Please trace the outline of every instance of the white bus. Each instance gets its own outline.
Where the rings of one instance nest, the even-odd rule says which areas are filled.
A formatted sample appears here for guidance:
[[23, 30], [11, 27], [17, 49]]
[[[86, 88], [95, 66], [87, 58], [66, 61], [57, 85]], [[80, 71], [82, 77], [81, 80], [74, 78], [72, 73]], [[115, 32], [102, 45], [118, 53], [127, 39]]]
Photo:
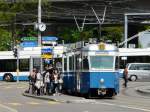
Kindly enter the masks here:
[[[17, 71], [16, 73], [17, 67], [17, 59], [14, 57], [13, 52], [14, 51], [0, 51], [0, 80], [11, 81], [16, 81], [18, 76], [19, 78], [19, 80], [28, 80], [28, 75], [29, 77], [30, 72], [33, 68], [37, 68], [37, 69], [41, 70], [41, 53], [41, 48], [39, 47], [27, 47], [22, 50], [19, 50], [19, 54], [18, 52], [19, 58], [19, 74], [17, 77]], [[58, 62], [60, 63], [61, 61], [62, 55], [64, 48], [61, 44], [60, 46], [57, 46], [53, 47], [53, 58], [55, 63], [53, 63], [53, 64], [57, 63], [55, 66], [59, 67], [58, 66]], [[42, 67], [44, 67], [44, 64], [42, 64], [43, 65]], [[42, 68], [43, 69], [45, 68]]]
[[[19, 74], [18, 76], [19, 80], [28, 80], [28, 76], [30, 72], [30, 71], [33, 67], [36, 68], [40, 69], [40, 64], [41, 58], [40, 60], [41, 52], [41, 51], [39, 47], [36, 47], [32, 48], [25, 48], [24, 50], [20, 50], [18, 54], [19, 58]], [[0, 51], [0, 80], [11, 81], [13, 81], [17, 80], [17, 71], [16, 73], [17, 65], [17, 59], [14, 57], [13, 52], [14, 51]]]

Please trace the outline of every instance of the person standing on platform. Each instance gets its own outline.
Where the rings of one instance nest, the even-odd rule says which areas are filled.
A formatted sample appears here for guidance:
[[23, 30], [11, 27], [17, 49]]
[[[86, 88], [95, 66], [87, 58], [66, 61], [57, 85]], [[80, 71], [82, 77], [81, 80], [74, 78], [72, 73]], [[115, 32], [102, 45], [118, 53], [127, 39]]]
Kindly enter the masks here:
[[125, 88], [127, 87], [128, 77], [128, 71], [126, 67], [123, 72], [123, 74], [124, 84], [123, 84]]

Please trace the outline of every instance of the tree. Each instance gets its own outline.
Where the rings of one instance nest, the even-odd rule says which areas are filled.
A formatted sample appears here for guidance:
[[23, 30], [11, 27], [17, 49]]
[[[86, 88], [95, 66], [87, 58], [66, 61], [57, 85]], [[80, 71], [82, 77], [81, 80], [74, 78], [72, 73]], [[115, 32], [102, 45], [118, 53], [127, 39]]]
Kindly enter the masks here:
[[85, 29], [84, 31], [80, 32], [75, 28], [72, 28], [72, 29], [68, 27], [64, 28], [62, 28], [64, 29], [59, 32], [62, 32], [58, 34], [58, 37], [62, 37], [60, 38], [62, 39], [67, 43], [72, 43], [83, 40], [85, 41], [88, 40], [88, 39], [93, 37], [93, 33], [91, 29]]
[[[16, 37], [19, 36], [24, 33], [20, 30], [22, 26], [19, 26], [15, 25], [15, 23], [20, 22], [26, 23], [27, 22], [32, 23], [37, 21], [37, 8], [38, 0], [26, 0], [23, 2], [14, 2], [16, 3], [5, 2], [5, 0], [0, 0], [0, 22], [2, 26], [6, 24], [7, 27], [12, 27], [11, 30], [8, 31], [6, 28], [0, 26], [0, 32], [1, 30], [0, 39], [1, 41], [0, 46], [0, 50], [10, 50], [11, 46], [12, 48], [12, 43], [15, 43], [13, 42], [9, 42], [13, 40], [11, 37], [12, 37], [12, 30], [14, 30], [15, 40], [13, 41], [19, 40], [21, 39]], [[42, 8], [44, 8], [44, 10], [48, 10], [49, 11], [51, 6], [50, 3], [51, 2], [47, 3], [49, 1], [47, 0], [42, 0]], [[29, 36], [37, 36], [37, 32], [35, 31], [34, 30], [32, 26], [32, 28], [28, 27], [27, 29], [28, 29], [26, 34]]]
[[11, 48], [12, 43], [11, 39], [12, 41], [11, 37], [11, 33], [4, 29], [0, 28], [0, 33], [1, 31], [0, 36], [0, 51], [10, 50]]
[[119, 27], [106, 27], [102, 28], [102, 35], [105, 41], [106, 40], [112, 40], [112, 42], [117, 43], [117, 42], [121, 42], [123, 35], [123, 27], [117, 26]]

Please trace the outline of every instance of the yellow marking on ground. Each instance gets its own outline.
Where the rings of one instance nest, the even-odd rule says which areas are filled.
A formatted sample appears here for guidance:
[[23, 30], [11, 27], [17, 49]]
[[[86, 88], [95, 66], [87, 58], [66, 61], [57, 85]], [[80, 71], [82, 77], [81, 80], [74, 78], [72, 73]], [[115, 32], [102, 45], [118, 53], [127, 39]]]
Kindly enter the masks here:
[[17, 106], [21, 106], [23, 104], [19, 103], [7, 103], [10, 105]]
[[8, 112], [18, 112], [18, 111], [5, 105], [1, 104], [0, 103], [0, 107], [8, 110]]
[[49, 104], [59, 104], [59, 102], [51, 101], [46, 102]]
[[10, 86], [6, 86], [8, 87], [4, 87], [4, 89], [9, 89], [13, 87]]
[[35, 105], [39, 105], [41, 103], [35, 102], [27, 102], [27, 104]]
[[26, 88], [24, 87], [20, 87], [22, 86], [16, 88], [21, 89]]

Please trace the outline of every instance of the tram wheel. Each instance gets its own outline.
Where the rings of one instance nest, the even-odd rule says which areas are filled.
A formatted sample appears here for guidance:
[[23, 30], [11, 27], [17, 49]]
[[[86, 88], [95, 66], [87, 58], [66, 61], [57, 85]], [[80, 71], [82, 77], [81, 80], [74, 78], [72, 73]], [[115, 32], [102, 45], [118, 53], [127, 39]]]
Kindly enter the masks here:
[[4, 76], [3, 80], [9, 82], [13, 81], [13, 75], [9, 73], [6, 73]]

